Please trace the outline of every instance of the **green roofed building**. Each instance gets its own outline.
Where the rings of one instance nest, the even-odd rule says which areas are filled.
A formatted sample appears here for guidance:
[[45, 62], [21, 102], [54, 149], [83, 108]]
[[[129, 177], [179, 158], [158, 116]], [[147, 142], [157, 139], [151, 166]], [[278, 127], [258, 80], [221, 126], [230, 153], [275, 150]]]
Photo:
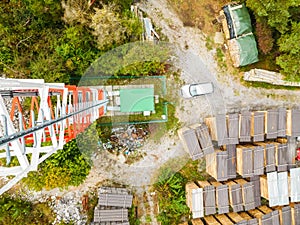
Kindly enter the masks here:
[[154, 88], [132, 88], [128, 89], [120, 89], [120, 111], [125, 113], [134, 112], [139, 112], [154, 111]]

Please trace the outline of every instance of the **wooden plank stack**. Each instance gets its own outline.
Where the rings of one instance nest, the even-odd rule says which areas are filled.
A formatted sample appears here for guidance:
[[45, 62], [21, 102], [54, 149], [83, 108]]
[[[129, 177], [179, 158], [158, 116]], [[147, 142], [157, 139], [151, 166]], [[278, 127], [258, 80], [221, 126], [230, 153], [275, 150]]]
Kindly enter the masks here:
[[242, 195], [243, 203], [245, 211], [252, 209], [256, 208], [255, 207], [254, 190], [254, 186], [252, 182], [247, 182], [246, 180], [242, 179], [236, 179], [238, 180], [233, 180], [237, 183], [241, 185], [242, 189]]
[[215, 191], [215, 187], [210, 184], [209, 182], [205, 181], [199, 181], [197, 182], [200, 187], [203, 188], [203, 195], [204, 207], [204, 211], [205, 215], [211, 215], [216, 213], [216, 202]]
[[257, 207], [261, 205], [261, 196], [260, 181], [260, 177], [258, 176], [254, 176], [250, 178], [250, 180], [254, 186], [254, 197], [255, 207]]
[[215, 117], [205, 118], [204, 120], [206, 125], [208, 126], [209, 130], [212, 140], [217, 141], [219, 146], [225, 145], [228, 144], [228, 132], [226, 119], [226, 115], [222, 114], [219, 114]]
[[208, 127], [204, 124], [196, 124], [190, 127], [195, 130], [196, 134], [203, 152], [205, 156], [206, 155], [214, 152], [214, 148], [212, 142], [212, 141], [209, 134]]
[[288, 185], [288, 179], [287, 172], [283, 172], [279, 173], [275, 172], [272, 172], [267, 174], [267, 176], [261, 176], [260, 178], [261, 192], [261, 196], [269, 200], [269, 206], [273, 207], [274, 206], [278, 206], [285, 205], [289, 204], [289, 195], [288, 190], [289, 192]]
[[290, 169], [290, 192], [291, 202], [300, 202], [300, 178], [299, 180], [300, 174], [300, 169], [298, 168], [293, 168], [295, 169]]
[[287, 110], [287, 135], [293, 137], [295, 137], [300, 136], [300, 128], [299, 124], [300, 118], [300, 110], [298, 109], [293, 109], [291, 110]]
[[252, 155], [253, 153], [252, 148], [243, 146], [242, 145], [238, 145], [237, 148], [237, 173], [244, 177], [244, 178], [253, 176], [253, 159]]
[[194, 182], [190, 182], [186, 184], [186, 201], [189, 208], [191, 209], [193, 218], [200, 218], [204, 216], [203, 201], [203, 189], [198, 187]]
[[276, 171], [275, 151], [275, 145], [271, 143], [257, 142], [255, 144], [264, 148], [264, 163], [265, 171], [267, 172], [271, 172]]
[[224, 185], [218, 182], [211, 182], [212, 185], [215, 186], [216, 190], [216, 203], [218, 210], [218, 214], [222, 214], [230, 212], [229, 211], [229, 202], [228, 189], [228, 185]]
[[232, 145], [240, 143], [239, 142], [239, 116], [236, 112], [236, 114], [229, 114], [226, 116], [227, 120], [228, 134], [228, 144]]
[[242, 111], [240, 115], [239, 130], [239, 134], [240, 142], [250, 142], [251, 140], [251, 112], [247, 111]]
[[226, 149], [228, 156], [228, 158], [227, 163], [228, 161], [227, 170], [227, 175], [228, 179], [231, 179], [236, 178], [236, 145], [234, 144], [228, 144], [230, 145], [226, 145], [225, 149]]
[[265, 115], [265, 128], [266, 138], [269, 139], [273, 139], [277, 138], [278, 134], [278, 110], [268, 110]]
[[265, 123], [265, 114], [266, 113], [257, 111], [252, 113], [251, 126], [251, 135], [253, 139], [254, 142], [264, 141], [265, 129], [264, 127]]
[[241, 185], [236, 183], [233, 181], [229, 181], [225, 183], [228, 185], [229, 189], [229, 199], [230, 205], [232, 208], [234, 213], [235, 212], [239, 212], [244, 210], [243, 203], [242, 193], [242, 189]]
[[189, 153], [192, 160], [194, 160], [202, 158], [205, 155], [200, 147], [196, 133], [193, 129], [185, 127], [178, 130], [178, 134], [182, 142], [187, 153]]
[[279, 108], [278, 111], [278, 131], [277, 133], [278, 137], [284, 137], [286, 136], [287, 124], [287, 113], [286, 108]]
[[205, 156], [206, 158], [206, 172], [216, 179], [218, 181], [224, 181], [228, 180], [228, 173], [227, 175], [228, 167], [228, 155], [227, 151], [216, 150], [214, 153], [209, 154]]

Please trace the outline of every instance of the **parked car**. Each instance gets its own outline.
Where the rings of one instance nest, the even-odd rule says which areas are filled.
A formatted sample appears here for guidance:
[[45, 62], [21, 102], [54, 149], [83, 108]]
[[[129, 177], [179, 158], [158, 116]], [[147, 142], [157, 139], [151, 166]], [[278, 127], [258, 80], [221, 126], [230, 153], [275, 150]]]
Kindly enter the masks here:
[[181, 87], [180, 93], [183, 98], [190, 98], [202, 95], [213, 93], [214, 89], [213, 83], [211, 82], [207, 82], [205, 83], [201, 83], [191, 84], [185, 85]]

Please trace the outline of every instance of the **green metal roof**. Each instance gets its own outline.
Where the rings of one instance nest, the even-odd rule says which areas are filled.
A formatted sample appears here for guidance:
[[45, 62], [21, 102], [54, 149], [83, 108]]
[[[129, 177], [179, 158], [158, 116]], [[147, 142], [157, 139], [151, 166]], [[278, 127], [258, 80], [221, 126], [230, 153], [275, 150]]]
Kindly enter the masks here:
[[132, 89], [120, 89], [120, 111], [123, 112], [137, 112], [150, 111], [154, 111], [154, 88], [136, 88]]
[[256, 42], [253, 34], [249, 34], [238, 38], [236, 39], [239, 45], [240, 61], [240, 66], [243, 66], [254, 63], [258, 61], [258, 52]]

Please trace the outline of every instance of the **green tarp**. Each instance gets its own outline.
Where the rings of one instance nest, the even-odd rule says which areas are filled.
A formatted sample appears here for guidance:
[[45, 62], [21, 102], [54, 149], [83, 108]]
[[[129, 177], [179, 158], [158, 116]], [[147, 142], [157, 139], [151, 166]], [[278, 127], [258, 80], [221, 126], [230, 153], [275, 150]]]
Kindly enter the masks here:
[[248, 11], [245, 5], [243, 4], [241, 5], [235, 6], [231, 6], [230, 9], [232, 17], [234, 29], [235, 29], [236, 36], [241, 36], [239, 35], [247, 34], [252, 32], [252, 28], [251, 21]]
[[136, 88], [132, 89], [120, 89], [120, 111], [123, 112], [137, 112], [150, 111], [154, 111], [154, 88]]
[[240, 62], [240, 66], [243, 66], [254, 63], [258, 61], [258, 52], [257, 48], [256, 41], [253, 34], [248, 34], [250, 35], [243, 36], [236, 39], [239, 46]]

